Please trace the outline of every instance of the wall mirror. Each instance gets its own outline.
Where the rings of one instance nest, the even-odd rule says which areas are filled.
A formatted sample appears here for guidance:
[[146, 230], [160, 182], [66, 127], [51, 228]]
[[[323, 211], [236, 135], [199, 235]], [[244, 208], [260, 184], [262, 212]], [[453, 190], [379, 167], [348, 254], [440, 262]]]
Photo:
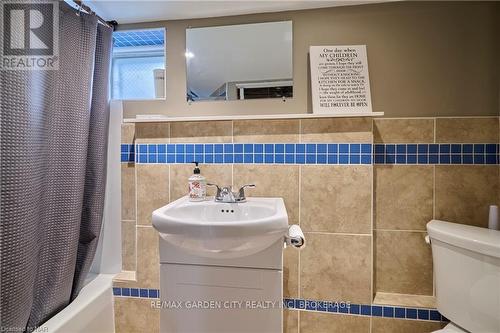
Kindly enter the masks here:
[[263, 98], [288, 98], [293, 96], [292, 31], [292, 21], [195, 28], [187, 28], [186, 33], [187, 101], [211, 101], [220, 100], [224, 101]]

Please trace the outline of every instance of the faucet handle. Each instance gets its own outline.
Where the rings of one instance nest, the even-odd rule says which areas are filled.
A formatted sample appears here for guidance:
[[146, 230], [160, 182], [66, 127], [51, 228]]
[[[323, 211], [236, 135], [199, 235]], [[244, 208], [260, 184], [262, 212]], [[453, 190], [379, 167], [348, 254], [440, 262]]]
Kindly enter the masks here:
[[219, 186], [219, 185], [212, 183], [208, 183], [205, 185], [209, 186], [213, 186], [216, 187], [217, 191], [216, 192], [216, 196], [214, 197], [220, 197], [221, 189]]
[[238, 197], [240, 200], [244, 200], [246, 199], [245, 194], [245, 188], [254, 188], [257, 186], [254, 184], [246, 184], [241, 187], [238, 192]]
[[234, 196], [235, 196], [232, 191], [232, 187], [230, 186], [225, 186], [221, 187], [216, 184], [211, 183], [207, 183], [207, 186], [213, 186], [217, 188], [216, 194], [215, 197], [215, 201], [226, 202], [233, 202], [235, 201]]

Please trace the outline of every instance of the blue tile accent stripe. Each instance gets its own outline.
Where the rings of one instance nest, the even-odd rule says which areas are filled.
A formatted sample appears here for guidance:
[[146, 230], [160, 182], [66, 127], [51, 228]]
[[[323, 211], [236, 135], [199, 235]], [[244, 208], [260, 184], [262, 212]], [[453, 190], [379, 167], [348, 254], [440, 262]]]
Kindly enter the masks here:
[[135, 160], [135, 145], [129, 144], [121, 144], [121, 162], [132, 162], [132, 164]]
[[[408, 319], [412, 319], [428, 321], [442, 321], [444, 322], [449, 321], [435, 309], [418, 308], [400, 307], [396, 306], [356, 304], [328, 301], [322, 301], [301, 299], [283, 298], [283, 307], [289, 309], [303, 310], [345, 314], [365, 316], [372, 316], [389, 318]], [[152, 299], [160, 299], [160, 292], [158, 289], [136, 288], [127, 288], [113, 287], [113, 295], [120, 297], [145, 298]]]
[[337, 313], [342, 313], [355, 315], [381, 317], [388, 318], [411, 319], [430, 321], [442, 321], [444, 322], [449, 321], [435, 309], [405, 307], [381, 305], [350, 304], [339, 302], [322, 301], [312, 300], [284, 298], [283, 303], [283, 307], [290, 309], [304, 310]]
[[164, 45], [165, 41], [165, 29], [146, 29], [144, 30], [118, 31], [113, 32], [113, 46], [118, 48], [121, 47], [146, 46], [151, 46]]
[[205, 144], [139, 144], [135, 145], [127, 144], [121, 144], [121, 162], [149, 163], [190, 163], [194, 161], [207, 164], [220, 164], [224, 163], [247, 164], [361, 164], [368, 165], [372, 164], [372, 143], [366, 143], [258, 143], [209, 143]]
[[499, 164], [499, 144], [493, 143], [473, 143], [419, 144], [374, 144], [374, 164], [455, 164], [472, 165]]
[[181, 143], [177, 144], [121, 144], [121, 162], [125, 162], [170, 164], [198, 162], [208, 164], [333, 164], [349, 165], [354, 164], [368, 165], [373, 164], [445, 164], [483, 165], [490, 164], [499, 164], [500, 160], [499, 156], [500, 152], [499, 144], [484, 143], [476, 144], [461, 143], [457, 144], [377, 144], [373, 145], [369, 143], [222, 143], [188, 144]]
[[135, 288], [127, 288], [113, 287], [113, 295], [116, 296], [132, 297], [141, 298], [151, 298], [158, 299], [161, 292], [157, 289]]

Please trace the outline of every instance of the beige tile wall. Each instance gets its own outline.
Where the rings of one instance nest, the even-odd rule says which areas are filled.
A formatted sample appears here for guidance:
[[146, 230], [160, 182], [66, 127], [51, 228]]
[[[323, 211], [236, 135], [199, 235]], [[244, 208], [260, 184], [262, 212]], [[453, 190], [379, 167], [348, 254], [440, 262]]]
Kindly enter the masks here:
[[[310, 244], [302, 254], [291, 248], [284, 251], [284, 295], [288, 297], [305, 297], [319, 299], [341, 299], [346, 301], [369, 303], [371, 299], [372, 254], [371, 207], [372, 166], [349, 166], [249, 165], [237, 165], [202, 165], [202, 172], [210, 182], [238, 186], [248, 183], [254, 183], [258, 186], [249, 193], [254, 196], [278, 196], [284, 198], [289, 217], [289, 223], [302, 224]], [[197, 122], [164, 124], [136, 124], [135, 142], [312, 142], [371, 142], [372, 122], [368, 119], [356, 119], [240, 121]], [[129, 181], [123, 192], [124, 215], [129, 217], [123, 223], [127, 235], [123, 247], [126, 258], [137, 258], [136, 281], [114, 283], [120, 286], [135, 286], [159, 288], [158, 269], [158, 237], [151, 225], [151, 211], [186, 194], [187, 188], [187, 178], [191, 175], [192, 165], [131, 164], [123, 166], [123, 181]], [[290, 310], [285, 317], [285, 325], [291, 332], [298, 329], [298, 313]], [[124, 143], [132, 143], [133, 131], [130, 125], [124, 125]], [[331, 275], [322, 282], [316, 272]], [[128, 220], [136, 223], [135, 230], [130, 230]], [[133, 268], [124, 259], [124, 269]], [[319, 195], [318, 189], [323, 189], [323, 195]], [[339, 209], [333, 209], [332, 200]], [[137, 250], [133, 244], [136, 239]], [[326, 259], [330, 265], [323, 264]], [[353, 190], [352, 183], [358, 190]], [[298, 287], [302, 280], [302, 288]], [[350, 259], [354, 254], [355, 260]]]
[[146, 333], [159, 332], [159, 310], [151, 308], [151, 301], [147, 299], [117, 298], [114, 299], [115, 303], [114, 305], [115, 315], [115, 332], [119, 333]]
[[321, 313], [307, 312], [299, 312], [300, 320], [300, 333], [342, 333], [346, 332], [355, 333], [370, 333], [370, 318], [366, 317], [342, 315], [334, 315]]
[[[453, 222], [486, 227], [489, 205], [498, 203], [499, 182], [498, 165], [374, 165], [374, 191], [375, 203], [374, 207], [375, 263], [375, 291], [387, 293], [404, 294], [433, 295], [432, 253], [429, 246], [425, 243], [426, 223], [433, 218]], [[426, 118], [404, 119], [374, 119], [374, 143], [497, 143], [499, 139], [498, 117], [483, 117], [481, 118]]]
[[[209, 181], [236, 187], [246, 183], [255, 183], [257, 188], [249, 190], [251, 196], [283, 196], [291, 223], [301, 224], [307, 239], [307, 247], [301, 252], [290, 249], [284, 250], [284, 296], [310, 299], [346, 301], [369, 304], [377, 291], [389, 293], [433, 295], [431, 251], [424, 241], [426, 223], [434, 217], [461, 223], [484, 225], [488, 204], [498, 202], [498, 166], [416, 166], [276, 165], [201, 165], [202, 172]], [[161, 142], [370, 142], [384, 143], [435, 142], [439, 136], [445, 142], [498, 142], [498, 120], [493, 118], [471, 119], [381, 119], [373, 121], [368, 118], [333, 119], [228, 121], [155, 124], [122, 125], [122, 143]], [[151, 211], [187, 194], [187, 179], [193, 170], [191, 165], [122, 164], [123, 270], [136, 270], [136, 281], [114, 283], [118, 286], [159, 288], [158, 255], [158, 235], [151, 225]], [[374, 319], [364, 317], [323, 314], [304, 311], [286, 310], [284, 314], [285, 332], [395, 332], [402, 329], [409, 332], [431, 332], [440, 324], [396, 320]], [[158, 331], [158, 313], [140, 300], [119, 298], [116, 304], [117, 332]], [[130, 323], [127, 313], [143, 313], [149, 320]], [[477, 126], [488, 130], [477, 135]], [[465, 135], [461, 137], [455, 133], [459, 128]]]
[[430, 322], [410, 320], [393, 319], [383, 318], [372, 318], [372, 333], [427, 333], [436, 331], [442, 328], [444, 324], [437, 322]]
[[489, 205], [495, 204], [495, 199], [498, 189], [498, 181], [497, 176], [498, 166], [494, 165], [468, 166], [442, 166], [436, 166], [435, 174], [436, 182], [435, 203], [436, 217], [443, 220], [455, 221], [465, 224], [486, 227], [488, 221]]
[[[136, 271], [136, 198], [135, 163], [121, 163], [121, 194], [122, 202], [121, 207], [122, 233], [122, 269], [126, 271]], [[135, 140], [135, 128], [134, 124], [122, 124], [121, 133], [121, 143], [128, 144], [133, 144]]]
[[334, 300], [366, 304], [371, 303], [371, 240], [371, 235], [334, 234], [318, 233], [306, 233], [307, 246], [300, 254], [300, 282], [301, 298], [317, 300]]

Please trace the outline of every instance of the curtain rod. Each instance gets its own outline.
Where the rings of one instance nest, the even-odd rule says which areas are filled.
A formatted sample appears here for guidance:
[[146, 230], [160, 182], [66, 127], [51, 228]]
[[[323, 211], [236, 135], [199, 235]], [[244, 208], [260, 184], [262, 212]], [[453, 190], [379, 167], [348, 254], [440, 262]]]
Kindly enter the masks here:
[[78, 0], [71, 0], [79, 9], [84, 11], [88, 14], [96, 16], [99, 22], [100, 23], [113, 29], [113, 32], [118, 24], [116, 21], [107, 21], [102, 18], [89, 7], [82, 2], [84, 1]]

